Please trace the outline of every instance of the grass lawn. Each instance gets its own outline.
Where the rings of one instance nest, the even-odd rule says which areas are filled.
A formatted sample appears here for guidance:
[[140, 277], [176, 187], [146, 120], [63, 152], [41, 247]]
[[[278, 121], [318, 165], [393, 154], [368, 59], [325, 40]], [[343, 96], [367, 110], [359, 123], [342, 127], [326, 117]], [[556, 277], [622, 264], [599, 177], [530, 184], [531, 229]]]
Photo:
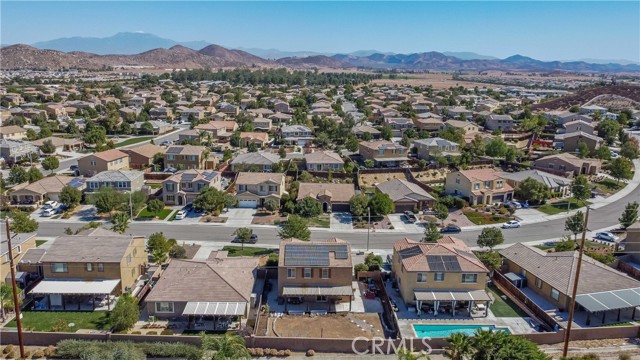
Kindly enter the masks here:
[[144, 137], [139, 137], [128, 139], [124, 141], [115, 144], [116, 148], [125, 146], [135, 144], [142, 142], [148, 141], [154, 138], [154, 136], [142, 136]]
[[618, 191], [627, 185], [623, 182], [617, 183], [615, 180], [611, 179], [605, 179], [603, 180], [598, 182], [594, 182], [593, 185], [594, 186], [600, 191], [606, 193], [610, 195]]
[[267, 255], [273, 253], [273, 249], [264, 248], [258, 247], [253, 247], [249, 245], [245, 245], [243, 249], [241, 246], [224, 246], [222, 250], [224, 251], [228, 251], [228, 255], [231, 257], [240, 256], [256, 256]]
[[501, 215], [497, 215], [474, 211], [463, 211], [464, 215], [472, 222], [477, 225], [494, 224], [503, 223], [509, 221], [510, 219], [509, 217]]
[[[568, 204], [567, 200], [561, 200], [554, 203], [549, 203], [541, 206], [536, 209], [548, 215], [553, 215], [561, 213], [566, 212], [569, 205]], [[591, 203], [587, 201], [578, 201], [572, 198], [570, 201], [570, 209], [575, 209], [583, 207]]]
[[[66, 329], [62, 332], [74, 332], [80, 329], [85, 329], [104, 330], [110, 328], [108, 316], [108, 312], [104, 311], [85, 312], [31, 311], [23, 311], [22, 327], [36, 331], [51, 331], [62, 324], [74, 323], [76, 325], [72, 328], [65, 326]], [[6, 327], [16, 327], [15, 319], [6, 325]]]
[[47, 240], [36, 240], [35, 243], [36, 243], [36, 247], [38, 247], [43, 244], [47, 242]]
[[150, 184], [146, 184], [148, 185], [153, 189], [158, 189], [162, 188], [162, 184], [160, 183], [148, 183]]
[[330, 220], [329, 215], [324, 214], [317, 217], [307, 219], [307, 223], [309, 227], [316, 227], [329, 228], [330, 226]]
[[500, 297], [504, 294], [494, 286], [488, 286], [487, 289], [494, 299], [489, 308], [496, 317], [524, 317], [528, 315], [523, 311], [514, 303], [513, 303], [508, 297], [506, 301]]
[[[156, 214], [151, 212], [145, 207], [138, 215], [137, 219], [146, 219], [151, 218], [151, 219], [155, 218]], [[164, 208], [159, 214], [157, 214], [158, 218], [162, 220], [166, 218], [172, 211], [172, 209], [168, 208]]]
[[555, 246], [539, 245], [537, 245], [533, 246], [537, 248], [545, 251], [550, 249], [555, 248]]

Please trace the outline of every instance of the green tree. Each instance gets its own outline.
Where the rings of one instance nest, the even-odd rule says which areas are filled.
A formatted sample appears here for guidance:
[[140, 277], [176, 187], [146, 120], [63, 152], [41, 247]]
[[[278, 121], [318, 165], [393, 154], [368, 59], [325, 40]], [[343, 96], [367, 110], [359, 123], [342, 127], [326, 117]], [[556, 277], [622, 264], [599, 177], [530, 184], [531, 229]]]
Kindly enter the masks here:
[[94, 127], [85, 131], [85, 134], [83, 139], [85, 143], [90, 144], [104, 144], [106, 141], [106, 129], [101, 126], [94, 126]]
[[56, 149], [56, 148], [52, 142], [52, 140], [45, 140], [42, 146], [40, 146], [40, 150], [45, 154], [51, 154], [55, 153]]
[[226, 333], [225, 335], [221, 336], [205, 335], [207, 334], [202, 335], [201, 341], [203, 350], [208, 351], [215, 351], [215, 353], [211, 359], [212, 360], [243, 359], [249, 359], [252, 357], [246, 347], [244, 339], [238, 335], [230, 333]]
[[507, 145], [501, 137], [495, 137], [490, 141], [489, 141], [485, 147], [485, 151], [488, 156], [495, 157], [499, 157], [504, 156], [507, 150]]
[[58, 168], [59, 166], [59, 161], [56, 157], [52, 156], [51, 156], [44, 158], [41, 163], [44, 169], [47, 170], [54, 170]]
[[302, 217], [307, 218], [316, 217], [322, 213], [322, 206], [319, 201], [308, 196], [297, 202], [295, 209], [296, 214]]
[[632, 160], [637, 159], [639, 156], [639, 151], [640, 153], [638, 142], [635, 138], [632, 138], [628, 141], [624, 142], [621, 147], [620, 154], [622, 156]]
[[502, 266], [502, 258], [497, 251], [480, 251], [475, 253], [478, 258], [490, 271], [494, 271]]
[[133, 327], [140, 317], [140, 313], [137, 300], [128, 293], [126, 293], [120, 297], [110, 314], [109, 317], [111, 325], [115, 332], [127, 330]]
[[367, 214], [367, 209], [369, 202], [369, 197], [363, 193], [358, 193], [360, 194], [353, 195], [350, 200], [350, 211], [352, 215], [359, 218]]
[[381, 130], [381, 137], [385, 140], [390, 141], [393, 136], [393, 132], [391, 127], [387, 126], [383, 126]]
[[448, 344], [449, 344], [446, 348], [446, 352], [449, 357], [453, 360], [465, 360], [473, 351], [471, 338], [467, 335], [463, 333], [452, 333], [447, 339]]
[[503, 243], [504, 241], [504, 237], [502, 232], [500, 228], [496, 227], [486, 227], [482, 229], [480, 236], [478, 236], [477, 243], [480, 247], [488, 247], [492, 251], [494, 247]]
[[282, 228], [278, 230], [278, 236], [282, 239], [289, 239], [294, 238], [305, 241], [309, 241], [311, 234], [306, 221], [302, 218], [296, 215], [290, 215], [288, 219]]
[[39, 169], [34, 166], [31, 166], [29, 170], [27, 172], [27, 177], [29, 182], [32, 183], [40, 180], [44, 178], [43, 174], [42, 173]]
[[147, 242], [146, 248], [148, 253], [152, 255], [154, 262], [160, 264], [167, 262], [167, 257], [170, 251], [177, 243], [175, 239], [167, 239], [162, 232], [158, 232], [150, 235]]
[[9, 173], [9, 175], [7, 179], [10, 184], [18, 184], [22, 183], [27, 182], [29, 178], [26, 171], [23, 167], [16, 165], [14, 165], [11, 169]]
[[424, 236], [422, 240], [423, 242], [427, 242], [431, 243], [435, 242], [439, 239], [443, 237], [442, 236], [436, 224], [431, 222], [425, 227]]
[[464, 143], [464, 139], [465, 133], [464, 129], [457, 128], [451, 127], [446, 127], [445, 129], [440, 131], [438, 135], [440, 137], [447, 140], [455, 142], [459, 144], [463, 144]]
[[223, 154], [223, 162], [225, 162], [233, 158], [233, 153], [231, 149], [225, 149], [224, 153]]
[[584, 225], [584, 214], [582, 211], [578, 211], [578, 212], [571, 216], [566, 219], [565, 224], [565, 230], [570, 232], [574, 234], [575, 239], [577, 239], [577, 234], [583, 231]]
[[620, 129], [620, 125], [617, 121], [609, 119], [605, 119], [598, 124], [596, 128], [598, 135], [604, 139], [607, 145], [613, 145], [618, 135]]
[[548, 187], [542, 183], [530, 177], [528, 177], [520, 183], [516, 189], [515, 194], [517, 198], [521, 200], [530, 202], [533, 204], [540, 204], [550, 197], [550, 191]]
[[158, 199], [152, 199], [154, 200], [150, 200], [147, 204], [147, 207], [148, 211], [153, 213], [157, 215], [158, 214], [163, 210], [165, 205], [163, 201]]
[[538, 347], [535, 343], [525, 338], [512, 336], [504, 332], [478, 329], [475, 333], [471, 340], [473, 351], [472, 359], [477, 360], [548, 360], [548, 356], [542, 351]]
[[635, 201], [628, 203], [625, 207], [625, 209], [618, 220], [624, 229], [626, 229], [637, 221], [638, 217], [638, 213], [639, 203]]
[[515, 162], [522, 154], [516, 147], [512, 146], [508, 146], [504, 155], [505, 157], [505, 161], [510, 162]]
[[397, 359], [400, 360], [418, 360], [422, 359], [429, 360], [430, 358], [427, 354], [421, 353], [415, 353], [411, 350], [403, 346], [398, 349], [397, 354]]
[[609, 165], [609, 169], [611, 176], [615, 178], [619, 184], [620, 179], [631, 179], [633, 175], [633, 167], [632, 163], [628, 158], [619, 157], [612, 160]]
[[225, 205], [225, 193], [219, 190], [212, 187], [205, 187], [201, 192], [192, 202], [194, 208], [202, 210], [208, 212], [220, 212], [224, 209]]
[[267, 199], [264, 204], [264, 208], [268, 211], [272, 213], [278, 210], [279, 208], [279, 204], [276, 200], [272, 199]]
[[285, 147], [280, 145], [278, 153], [281, 159], [287, 158], [286, 157], [287, 153]]
[[369, 168], [373, 168], [375, 164], [374, 160], [370, 159], [365, 159], [367, 160], [364, 160], [365, 167]]
[[555, 252], [574, 251], [576, 248], [576, 241], [572, 240], [570, 236], [569, 234], [568, 236], [555, 244]]
[[370, 210], [372, 215], [386, 215], [392, 213], [395, 209], [395, 205], [392, 200], [388, 194], [377, 191], [374, 195], [370, 198], [369, 203]]
[[30, 218], [28, 214], [22, 211], [14, 210], [8, 214], [12, 221], [10, 228], [14, 233], [29, 233], [34, 232], [38, 230], [38, 222]]
[[150, 135], [154, 134], [154, 130], [153, 125], [148, 121], [144, 121], [140, 126], [139, 133], [143, 135]]
[[349, 136], [345, 144], [346, 149], [351, 152], [355, 152], [358, 151], [359, 147], [359, 141], [357, 137], [355, 136]]
[[99, 213], [109, 213], [115, 210], [120, 207], [124, 200], [124, 196], [111, 187], [102, 187], [94, 192], [90, 198], [90, 202], [94, 205]]
[[435, 213], [435, 217], [441, 221], [441, 224], [444, 224], [444, 220], [446, 220], [449, 214], [449, 211], [447, 206], [441, 203], [436, 203], [436, 204], [433, 209], [434, 213]]
[[82, 198], [82, 192], [76, 188], [69, 186], [64, 186], [60, 194], [59, 198], [62, 203], [68, 206], [69, 210], [73, 210], [77, 206], [79, 205]]
[[574, 198], [580, 201], [583, 201], [590, 197], [591, 191], [589, 186], [587, 177], [584, 175], [578, 175], [574, 180], [571, 186], [571, 191]]
[[610, 160], [611, 156], [611, 152], [608, 146], [601, 146], [595, 151], [594, 156], [597, 158], [603, 160]]
[[130, 218], [128, 213], [124, 212], [116, 212], [111, 216], [112, 230], [118, 232], [122, 234], [128, 229], [129, 225]]
[[589, 154], [589, 149], [586, 143], [582, 142], [579, 142], [578, 147], [578, 157], [582, 159], [582, 158], [586, 158]]
[[250, 240], [252, 235], [253, 235], [253, 230], [249, 228], [245, 227], [242, 227], [237, 229], [234, 233], [239, 241], [243, 243], [248, 241]]
[[469, 145], [469, 151], [471, 155], [474, 159], [480, 158], [478, 157], [485, 155], [485, 144], [483, 138], [478, 134], [476, 134], [473, 139]]

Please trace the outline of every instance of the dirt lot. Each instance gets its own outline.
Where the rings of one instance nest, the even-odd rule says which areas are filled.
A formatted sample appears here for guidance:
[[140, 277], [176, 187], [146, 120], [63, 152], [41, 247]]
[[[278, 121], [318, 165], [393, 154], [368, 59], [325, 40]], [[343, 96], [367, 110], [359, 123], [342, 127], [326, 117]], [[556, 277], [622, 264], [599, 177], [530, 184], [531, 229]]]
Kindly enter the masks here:
[[269, 225], [273, 225], [279, 222], [282, 222], [287, 220], [287, 216], [282, 216], [277, 213], [272, 214], [267, 212], [258, 212], [258, 214], [257, 212], [253, 218], [252, 223], [252, 224]]
[[371, 174], [364, 174], [360, 175], [360, 179], [359, 179], [361, 187], [372, 187], [376, 184], [391, 180], [393, 179], [408, 180], [403, 171], [397, 173], [393, 173]]
[[446, 179], [446, 175], [452, 170], [444, 168], [442, 169], [434, 170], [430, 170], [415, 172], [411, 172], [417, 180], [421, 182], [428, 183], [442, 182]]
[[[370, 313], [351, 313], [347, 314], [330, 314], [318, 316], [293, 316], [285, 315], [281, 318], [271, 318], [272, 323], [275, 319], [275, 325], [269, 329], [270, 336], [292, 337], [331, 338], [344, 338], [351, 339], [359, 336], [368, 338], [384, 336], [383, 330], [378, 314]], [[273, 334], [273, 327], [275, 327], [277, 335]]]
[[476, 86], [480, 88], [488, 86], [487, 84], [455, 80], [452, 79], [452, 74], [442, 73], [431, 73], [427, 74], [398, 74], [398, 79], [391, 79], [385, 78], [372, 81], [373, 84], [391, 86], [398, 85], [421, 86], [431, 85], [435, 90], [446, 89], [456, 86], [463, 86], [472, 88]]

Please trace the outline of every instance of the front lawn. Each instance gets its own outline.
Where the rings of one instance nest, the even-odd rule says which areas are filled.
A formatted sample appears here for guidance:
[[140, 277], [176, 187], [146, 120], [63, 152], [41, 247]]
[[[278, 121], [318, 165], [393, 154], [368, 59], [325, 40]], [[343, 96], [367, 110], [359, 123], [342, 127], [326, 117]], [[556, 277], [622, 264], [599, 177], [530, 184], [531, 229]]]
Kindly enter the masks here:
[[468, 210], [462, 211], [466, 217], [472, 222], [477, 225], [494, 224], [503, 223], [512, 220], [508, 217], [503, 215], [487, 213], [480, 211]]
[[35, 243], [36, 243], [36, 247], [38, 247], [47, 242], [47, 240], [36, 240]]
[[487, 287], [487, 289], [494, 299], [490, 306], [491, 312], [497, 317], [524, 317], [528, 315], [513, 302], [508, 297], [506, 301], [500, 297], [504, 295], [499, 289], [492, 285]]
[[329, 215], [325, 214], [321, 215], [317, 217], [311, 218], [306, 219], [309, 227], [316, 227], [329, 228], [330, 226], [330, 220]]
[[163, 220], [172, 212], [172, 208], [166, 208], [164, 209], [159, 213], [158, 214], [151, 212], [145, 207], [138, 215], [137, 219], [153, 219], [157, 216], [159, 219]]
[[626, 186], [626, 183], [622, 182], [616, 182], [615, 180], [606, 178], [604, 180], [592, 183], [592, 185], [596, 187], [599, 191], [608, 195], [610, 195], [620, 190], [621, 189]]
[[563, 212], [567, 212], [568, 207], [570, 201], [570, 209], [575, 209], [583, 207], [591, 203], [587, 201], [578, 201], [575, 199], [571, 198], [568, 203], [567, 199], [552, 203], [548, 203], [537, 208], [540, 211], [548, 215], [553, 215], [558, 214]]
[[275, 251], [272, 249], [258, 247], [254, 247], [247, 245], [244, 246], [244, 248], [241, 246], [237, 246], [225, 246], [221, 249], [224, 251], [228, 251], [228, 256], [232, 257], [241, 256], [256, 256], [269, 255]]
[[[84, 312], [30, 311], [22, 311], [23, 316], [22, 323], [23, 328], [35, 331], [43, 331], [48, 332], [52, 331], [63, 332], [75, 332], [79, 329], [106, 330], [110, 329], [108, 312], [104, 311]], [[6, 327], [16, 327], [15, 319], [6, 325]], [[67, 326], [71, 323], [76, 324], [72, 327]]]
[[115, 144], [115, 148], [126, 146], [143, 142], [148, 141], [154, 138], [154, 136], [145, 136], [141, 137], [131, 138]]

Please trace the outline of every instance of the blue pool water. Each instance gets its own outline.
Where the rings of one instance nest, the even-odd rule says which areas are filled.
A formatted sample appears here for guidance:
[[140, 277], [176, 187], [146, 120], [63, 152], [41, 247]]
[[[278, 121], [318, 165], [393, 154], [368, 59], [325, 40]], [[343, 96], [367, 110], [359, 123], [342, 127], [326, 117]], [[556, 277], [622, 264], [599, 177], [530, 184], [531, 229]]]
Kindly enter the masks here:
[[467, 335], [473, 335], [477, 329], [500, 331], [510, 333], [509, 328], [498, 328], [493, 325], [434, 325], [414, 324], [413, 327], [418, 338], [444, 338], [448, 337], [453, 333], [463, 333]]

